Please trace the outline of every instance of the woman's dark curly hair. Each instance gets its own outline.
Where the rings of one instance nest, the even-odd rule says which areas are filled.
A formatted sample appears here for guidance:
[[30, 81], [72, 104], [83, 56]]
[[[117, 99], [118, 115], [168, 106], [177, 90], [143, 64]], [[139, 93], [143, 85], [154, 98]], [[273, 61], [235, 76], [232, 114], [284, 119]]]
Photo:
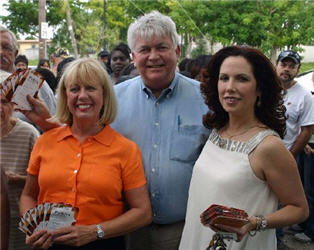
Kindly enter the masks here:
[[210, 111], [203, 116], [203, 123], [205, 127], [219, 129], [225, 126], [229, 119], [229, 115], [223, 108], [219, 100], [218, 91], [218, 83], [221, 65], [225, 59], [231, 56], [240, 56], [246, 59], [252, 67], [253, 73], [257, 83], [257, 88], [260, 93], [260, 105], [255, 104], [255, 115], [259, 121], [275, 131], [279, 134], [282, 139], [285, 134], [286, 128], [286, 119], [285, 115], [286, 109], [283, 103], [282, 94], [283, 96], [283, 88], [281, 87], [281, 83], [271, 62], [263, 53], [256, 49], [246, 46], [232, 46], [230, 47], [226, 47], [217, 52], [211, 59], [206, 72], [209, 76], [207, 81], [202, 80], [201, 87], [202, 94], [205, 100], [205, 104], [209, 107]]

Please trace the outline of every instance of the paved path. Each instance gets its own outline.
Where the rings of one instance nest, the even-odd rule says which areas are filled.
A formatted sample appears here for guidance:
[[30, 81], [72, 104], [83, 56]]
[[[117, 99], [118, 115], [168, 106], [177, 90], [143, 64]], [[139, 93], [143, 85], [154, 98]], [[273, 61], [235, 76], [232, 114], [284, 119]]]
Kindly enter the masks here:
[[314, 250], [314, 244], [313, 240], [311, 243], [303, 243], [298, 241], [294, 239], [293, 235], [287, 233], [284, 235], [283, 242], [286, 247], [286, 249], [284, 250]]

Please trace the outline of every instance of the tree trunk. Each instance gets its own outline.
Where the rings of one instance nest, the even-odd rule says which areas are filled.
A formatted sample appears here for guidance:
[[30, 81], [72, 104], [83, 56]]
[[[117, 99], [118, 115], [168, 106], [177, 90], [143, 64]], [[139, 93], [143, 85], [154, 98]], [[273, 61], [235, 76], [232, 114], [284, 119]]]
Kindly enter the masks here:
[[276, 64], [277, 56], [277, 52], [278, 48], [277, 46], [273, 46], [273, 47], [270, 52], [270, 59], [274, 66]]
[[189, 34], [187, 34], [187, 42], [186, 57], [189, 58], [191, 57], [192, 48], [192, 44], [193, 40], [191, 35]]
[[106, 24], [107, 26], [106, 17], [106, 0], [104, 0], [104, 9], [103, 7], [104, 15], [103, 19], [104, 23], [104, 28], [103, 26], [104, 30], [103, 31], [105, 35], [103, 43], [103, 49], [106, 50], [107, 48], [106, 33]]
[[46, 22], [46, 12], [45, 8], [46, 4], [46, 0], [39, 0], [38, 10], [39, 12], [38, 18], [39, 32], [39, 59], [43, 59], [46, 58], [46, 46], [45, 39], [42, 39], [42, 22]]
[[78, 52], [77, 45], [72, 24], [72, 20], [70, 11], [70, 7], [68, 4], [66, 7], [66, 16], [67, 24], [71, 39], [72, 46], [74, 51], [74, 57], [77, 58], [78, 58]]

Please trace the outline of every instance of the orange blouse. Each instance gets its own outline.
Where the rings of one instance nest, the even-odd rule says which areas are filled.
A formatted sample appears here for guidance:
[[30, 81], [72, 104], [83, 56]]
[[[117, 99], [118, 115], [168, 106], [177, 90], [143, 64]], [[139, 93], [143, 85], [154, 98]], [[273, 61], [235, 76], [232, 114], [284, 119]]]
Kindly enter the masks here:
[[114, 130], [108, 125], [96, 135], [87, 137], [82, 144], [73, 136], [69, 126], [65, 126], [50, 130], [39, 137], [33, 149], [27, 171], [30, 175], [37, 175], [39, 187], [38, 204], [46, 202], [63, 202], [79, 208], [79, 211], [76, 224], [91, 225], [115, 218], [124, 212], [123, 191], [143, 186], [146, 182], [140, 151], [135, 143], [127, 139]]

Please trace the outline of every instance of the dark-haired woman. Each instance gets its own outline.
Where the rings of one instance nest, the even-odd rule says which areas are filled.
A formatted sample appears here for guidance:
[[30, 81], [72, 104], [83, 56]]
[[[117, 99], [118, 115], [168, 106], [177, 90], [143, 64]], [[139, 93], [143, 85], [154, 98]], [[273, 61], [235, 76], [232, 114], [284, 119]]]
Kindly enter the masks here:
[[111, 52], [110, 57], [110, 67], [112, 71], [111, 76], [111, 81], [113, 85], [116, 84], [120, 76], [120, 74], [123, 68], [130, 64], [130, 60], [131, 62], [130, 53], [131, 53], [130, 48], [126, 45], [127, 44], [121, 43], [115, 47]]
[[[202, 83], [202, 91], [206, 104], [211, 111], [204, 116], [204, 125], [213, 130], [194, 167], [190, 187], [185, 226], [179, 250], [205, 250], [216, 231], [225, 231], [237, 233], [237, 241], [226, 242], [228, 250], [241, 249], [276, 249], [275, 228], [297, 223], [305, 220], [308, 215], [308, 207], [294, 158], [285, 147], [281, 139], [285, 132], [285, 108], [282, 103], [282, 90], [271, 62], [258, 50], [248, 47], [226, 47], [215, 54], [209, 64], [207, 72], [210, 77], [207, 81]], [[220, 204], [245, 210], [249, 216], [249, 222], [240, 228], [216, 224], [210, 228], [203, 226], [200, 220], [200, 214], [212, 204]], [[284, 207], [277, 211], [278, 199]]]

